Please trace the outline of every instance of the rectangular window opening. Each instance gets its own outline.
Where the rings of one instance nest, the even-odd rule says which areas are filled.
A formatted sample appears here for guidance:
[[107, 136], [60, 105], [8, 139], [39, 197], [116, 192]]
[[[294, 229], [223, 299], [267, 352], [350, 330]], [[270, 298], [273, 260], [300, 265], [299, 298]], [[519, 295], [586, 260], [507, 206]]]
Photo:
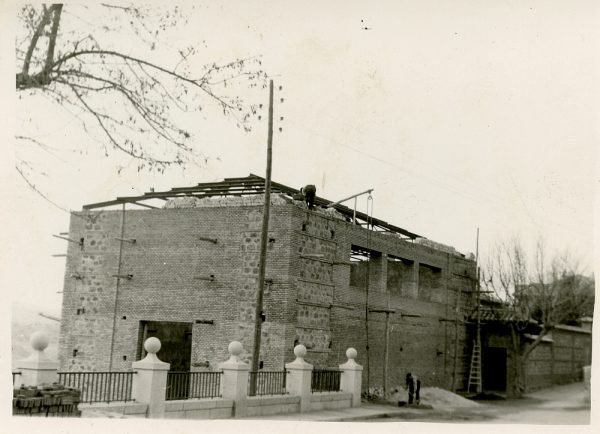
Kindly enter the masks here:
[[374, 279], [377, 272], [376, 268], [369, 269], [369, 262], [381, 261], [382, 253], [377, 251], [356, 245], [351, 245], [350, 258], [351, 265], [350, 268], [350, 286], [353, 286], [361, 288], [365, 288], [367, 283], [367, 278]]
[[407, 292], [414, 281], [414, 260], [392, 255], [388, 255], [387, 260], [388, 260], [387, 269], [387, 277], [386, 281], [387, 289], [390, 293], [401, 294]]

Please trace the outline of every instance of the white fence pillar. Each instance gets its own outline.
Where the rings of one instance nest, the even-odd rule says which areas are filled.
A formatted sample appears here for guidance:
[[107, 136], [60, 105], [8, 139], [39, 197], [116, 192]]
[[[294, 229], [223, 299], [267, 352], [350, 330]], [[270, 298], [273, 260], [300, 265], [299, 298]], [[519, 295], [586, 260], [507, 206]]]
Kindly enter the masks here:
[[22, 385], [27, 386], [38, 386], [42, 384], [51, 384], [58, 381], [58, 362], [48, 358], [44, 352], [49, 343], [49, 337], [44, 331], [37, 331], [32, 334], [29, 342], [34, 351], [28, 358], [18, 361], [16, 368], [21, 374], [16, 377], [14, 387], [18, 387]]
[[156, 355], [161, 346], [160, 340], [154, 337], [150, 337], [144, 342], [144, 347], [147, 352], [146, 357], [142, 360], [132, 363], [133, 370], [137, 372], [133, 377], [132, 392], [132, 396], [136, 402], [148, 404], [147, 417], [152, 418], [160, 418], [164, 416], [165, 408], [167, 376], [170, 364], [160, 361]]
[[234, 341], [229, 344], [228, 349], [230, 356], [228, 360], [219, 364], [218, 368], [224, 372], [221, 381], [221, 394], [223, 398], [231, 399], [234, 401], [233, 414], [234, 417], [242, 417], [246, 415], [247, 411], [247, 399], [248, 377], [249, 365], [241, 360], [239, 356], [243, 350], [243, 346], [239, 341]]
[[362, 375], [363, 367], [355, 362], [355, 358], [357, 357], [357, 351], [353, 348], [348, 348], [346, 352], [348, 359], [346, 363], [339, 365], [341, 371], [340, 386], [340, 391], [352, 394], [352, 407], [360, 406], [361, 400]]
[[591, 366], [584, 366], [583, 368], [584, 386], [584, 402], [589, 403], [591, 402]]
[[305, 412], [310, 411], [311, 385], [311, 381], [313, 366], [303, 360], [307, 352], [305, 345], [297, 345], [294, 349], [294, 353], [296, 357], [294, 361], [285, 365], [285, 367], [288, 372], [286, 376], [286, 389], [289, 394], [300, 397], [300, 412]]

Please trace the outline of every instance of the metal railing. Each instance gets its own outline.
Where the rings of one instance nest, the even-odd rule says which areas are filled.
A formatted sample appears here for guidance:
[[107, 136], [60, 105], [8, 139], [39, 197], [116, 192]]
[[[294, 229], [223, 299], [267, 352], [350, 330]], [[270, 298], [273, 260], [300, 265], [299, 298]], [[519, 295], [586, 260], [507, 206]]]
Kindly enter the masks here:
[[[250, 371], [249, 373], [248, 396], [274, 395], [286, 395], [286, 371]], [[254, 381], [257, 383], [253, 395], [252, 392], [252, 386]]]
[[325, 369], [321, 370], [313, 370], [311, 378], [311, 393], [320, 392], [335, 392], [340, 390], [340, 381], [341, 371], [333, 369]]
[[197, 398], [211, 398], [220, 397], [220, 384], [222, 372], [181, 372], [171, 371], [167, 375], [166, 400], [177, 400]]
[[132, 401], [132, 382], [135, 371], [122, 371], [120, 372], [58, 372], [58, 382], [66, 387], [74, 388], [81, 391], [81, 403], [103, 402], [122, 401]]
[[16, 377], [22, 375], [22, 373], [20, 372], [12, 372], [12, 380], [13, 386], [14, 386], [16, 379]]

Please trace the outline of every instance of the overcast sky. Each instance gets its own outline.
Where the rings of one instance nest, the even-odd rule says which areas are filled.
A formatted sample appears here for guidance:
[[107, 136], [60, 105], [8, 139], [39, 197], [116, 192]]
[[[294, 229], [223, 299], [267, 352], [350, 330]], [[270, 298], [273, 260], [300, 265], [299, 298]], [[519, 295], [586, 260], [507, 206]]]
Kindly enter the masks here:
[[[247, 2], [211, 2], [197, 9], [186, 26], [146, 58], [162, 53], [155, 61], [172, 62], [172, 47], [205, 41], [205, 62], [261, 55], [264, 68], [283, 89], [276, 92], [273, 180], [297, 188], [309, 183], [317, 185], [317, 194], [333, 201], [373, 187], [374, 216], [464, 252], [475, 252], [476, 227], [480, 228], [480, 249], [483, 256], [495, 241], [517, 235], [529, 244], [542, 234], [551, 250], [570, 248], [590, 273], [593, 266], [594, 200], [597, 184], [597, 154], [599, 138], [598, 5], [593, 1], [429, 1], [382, 1], [376, 6], [361, 1]], [[245, 133], [217, 112], [198, 115], [197, 146], [210, 158], [207, 165], [158, 176], [126, 168], [118, 178], [114, 168], [118, 156], [104, 158], [78, 124], [57, 109], [44, 108], [30, 101], [17, 103], [11, 86], [14, 82], [13, 42], [3, 37], [2, 63], [5, 74], [2, 125], [13, 129], [4, 146], [9, 149], [10, 137], [25, 128], [52, 143], [91, 143], [87, 158], [58, 163], [52, 156], [45, 156], [49, 174], [44, 185], [54, 201], [67, 209], [80, 210], [82, 205], [125, 195], [241, 176], [265, 174], [267, 122], [255, 120], [253, 132]], [[21, 300], [57, 312], [60, 307], [65, 259], [50, 256], [67, 251], [65, 243], [50, 236], [68, 229], [69, 216], [36, 195], [17, 177], [10, 161], [3, 163], [4, 214], [10, 225], [3, 239], [2, 261], [9, 292]], [[124, 37], [119, 40], [119, 48], [139, 55], [137, 43]], [[4, 7], [2, 21], [14, 26]], [[359, 208], [365, 212], [366, 197], [360, 198]], [[267, 103], [267, 91], [256, 102]]]

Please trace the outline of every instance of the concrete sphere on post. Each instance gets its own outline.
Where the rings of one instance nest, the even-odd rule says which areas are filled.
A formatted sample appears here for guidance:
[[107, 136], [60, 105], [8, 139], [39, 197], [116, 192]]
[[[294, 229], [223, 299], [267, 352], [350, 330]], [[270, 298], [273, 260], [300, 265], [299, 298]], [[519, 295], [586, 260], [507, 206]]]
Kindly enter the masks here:
[[228, 351], [231, 356], [238, 357], [243, 352], [243, 348], [242, 344], [238, 341], [233, 341], [229, 344], [228, 349]]
[[353, 360], [356, 359], [357, 355], [357, 350], [351, 347], [347, 349], [346, 354], [346, 355], [349, 360]]
[[159, 351], [161, 347], [161, 343], [159, 339], [155, 337], [150, 337], [145, 341], [144, 346], [145, 350], [150, 354], [155, 354]]
[[29, 342], [32, 348], [36, 351], [43, 351], [48, 347], [49, 343], [49, 337], [46, 332], [42, 331], [35, 331], [30, 337]]
[[303, 358], [306, 356], [307, 352], [307, 350], [305, 346], [301, 344], [300, 344], [294, 347], [294, 353], [297, 358]]

